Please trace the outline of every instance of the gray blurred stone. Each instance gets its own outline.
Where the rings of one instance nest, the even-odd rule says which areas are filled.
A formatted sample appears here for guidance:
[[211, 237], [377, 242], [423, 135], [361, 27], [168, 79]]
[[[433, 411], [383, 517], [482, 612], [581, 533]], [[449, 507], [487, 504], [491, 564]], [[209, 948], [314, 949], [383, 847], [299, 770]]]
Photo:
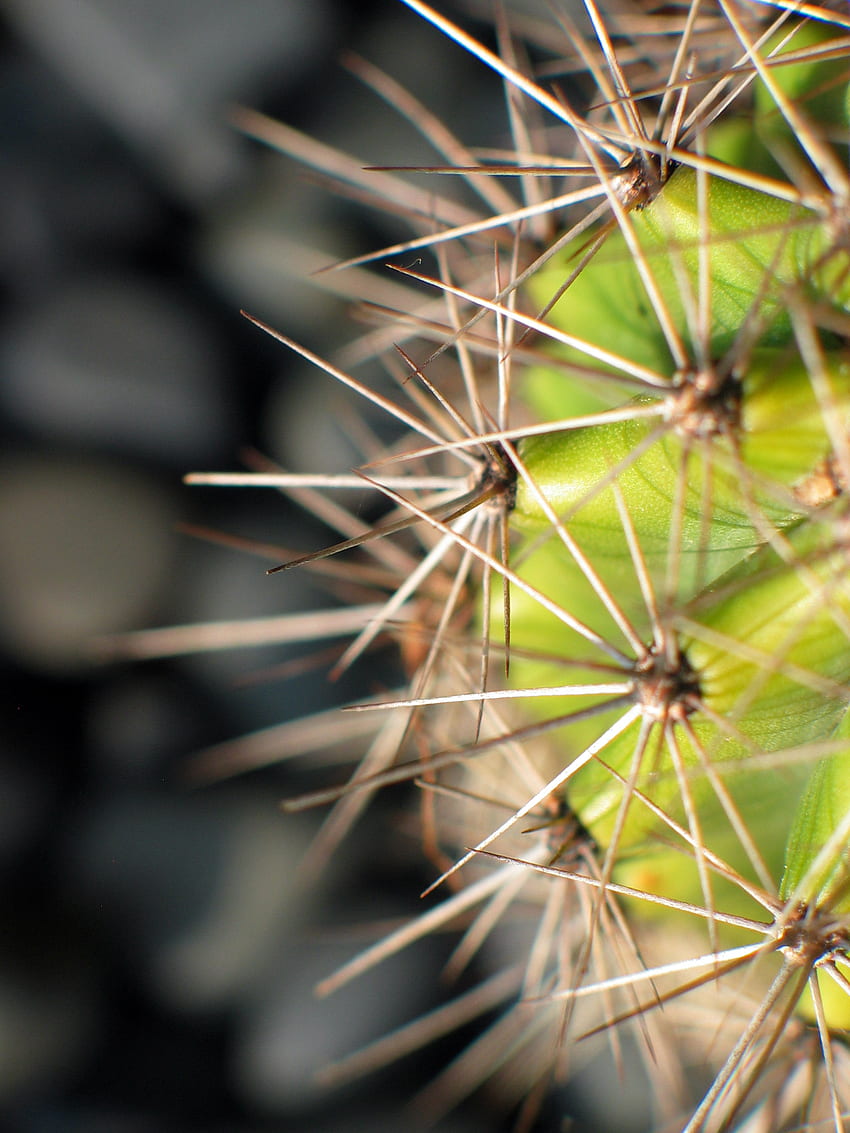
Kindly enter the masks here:
[[216, 450], [229, 431], [215, 338], [190, 305], [177, 294], [169, 294], [130, 277], [101, 274], [70, 279], [45, 302], [33, 305], [7, 327], [4, 374], [0, 378], [0, 405], [8, 417], [45, 438], [171, 462], [193, 462]]
[[111, 259], [152, 239], [162, 219], [161, 207], [133, 164], [127, 160], [126, 150], [104, 124], [46, 64], [24, 54], [4, 56], [0, 74], [0, 200], [0, 279], [15, 302], [29, 301], [53, 286], [58, 275], [80, 256], [87, 257], [93, 248], [109, 249]]
[[195, 697], [187, 695], [186, 683], [177, 679], [171, 670], [153, 672], [145, 665], [134, 665], [115, 673], [110, 671], [90, 694], [86, 722], [86, 743], [98, 775], [107, 783], [148, 783], [169, 771], [176, 756], [185, 754], [199, 745], [205, 722], [200, 691]]
[[423, 959], [423, 948], [408, 949], [382, 963], [324, 999], [316, 998], [314, 986], [382, 934], [379, 927], [374, 938], [363, 932], [324, 938], [318, 932], [282, 957], [277, 971], [270, 976], [243, 1018], [234, 1054], [234, 1075], [237, 1086], [251, 1107], [261, 1112], [278, 1112], [310, 1106], [328, 1097], [329, 1090], [316, 1079], [320, 1070], [414, 1018], [425, 1004], [436, 972]]
[[150, 606], [162, 587], [170, 563], [172, 506], [167, 497], [140, 475], [110, 462], [57, 456], [9, 455], [0, 464], [0, 642], [24, 664], [56, 671], [73, 670], [90, 665], [92, 645], [96, 636], [142, 623], [150, 616]]
[[307, 824], [283, 819], [271, 798], [243, 791], [212, 796], [192, 795], [175, 798], [114, 796], [97, 810], [82, 815], [67, 858], [67, 878], [72, 890], [98, 902], [111, 926], [128, 948], [127, 958], [157, 1002], [184, 1013], [209, 1012], [251, 1000], [257, 982], [303, 920], [309, 895], [300, 892], [294, 868], [304, 849]]
[[197, 203], [217, 194], [241, 172], [240, 142], [224, 121], [228, 103], [248, 100], [273, 73], [278, 81], [295, 82], [317, 57], [315, 53], [332, 27], [332, 8], [320, 0], [242, 0], [237, 6], [225, 0], [6, 0], [5, 10], [19, 31], [86, 98], [120, 135], [141, 152], [175, 194]]

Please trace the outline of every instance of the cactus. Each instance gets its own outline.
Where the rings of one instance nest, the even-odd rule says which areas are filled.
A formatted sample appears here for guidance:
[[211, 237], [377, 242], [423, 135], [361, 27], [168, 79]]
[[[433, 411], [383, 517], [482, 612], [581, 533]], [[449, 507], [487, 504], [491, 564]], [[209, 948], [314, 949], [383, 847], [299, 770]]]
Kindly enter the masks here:
[[[850, 19], [841, 5], [698, 3], [646, 12], [633, 26], [586, 0], [587, 31], [560, 13], [555, 50], [596, 84], [581, 115], [548, 82], [535, 80], [506, 18], [497, 16], [498, 55], [422, 1], [402, 1], [503, 78], [511, 106], [516, 156], [488, 164], [417, 116], [450, 164], [475, 189], [484, 211], [461, 208], [440, 191], [408, 201], [413, 238], [380, 252], [410, 296], [406, 313], [385, 312], [389, 394], [258, 324], [384, 414], [398, 435], [384, 456], [333, 482], [268, 470], [261, 482], [289, 491], [373, 485], [389, 513], [368, 531], [337, 510], [341, 540], [273, 568], [323, 571], [332, 586], [334, 555], [354, 554], [353, 577], [374, 593], [334, 671], [353, 665], [379, 635], [397, 638], [406, 678], [399, 696], [355, 707], [376, 721], [368, 753], [347, 783], [287, 801], [288, 810], [332, 804], [314, 855], [324, 861], [382, 785], [418, 781], [426, 840], [444, 900], [326, 980], [325, 994], [419, 937], [467, 917], [451, 970], [459, 973], [513, 915], [533, 914], [515, 969], [418, 1027], [419, 1042], [500, 1005], [502, 1014], [418, 1102], [435, 1116], [493, 1077], [528, 1129], [545, 1092], [601, 1043], [616, 1051], [626, 1031], [644, 1059], [658, 1129], [843, 1129], [850, 1106], [850, 909], [846, 852], [850, 831], [846, 774], [850, 673], [848, 552], [850, 259], [848, 147]], [[295, 134], [246, 111], [240, 121], [250, 133], [292, 152], [304, 151]], [[337, 1078], [406, 1048], [404, 1034], [336, 1069]], [[399, 171], [382, 171], [376, 192], [399, 193]], [[355, 178], [354, 165], [335, 157], [333, 170]], [[434, 260], [433, 272], [410, 261], [420, 252]], [[550, 154], [539, 115], [554, 125]], [[692, 1016], [712, 1009], [702, 1030]]]

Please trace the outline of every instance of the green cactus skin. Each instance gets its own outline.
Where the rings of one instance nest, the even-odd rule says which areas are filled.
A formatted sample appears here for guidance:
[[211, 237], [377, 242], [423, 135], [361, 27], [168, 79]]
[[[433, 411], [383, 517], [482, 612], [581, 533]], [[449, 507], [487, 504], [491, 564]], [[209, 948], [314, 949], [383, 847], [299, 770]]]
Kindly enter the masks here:
[[[850, 681], [850, 650], [842, 622], [850, 613], [850, 582], [844, 545], [835, 546], [831, 523], [801, 523], [787, 533], [790, 564], [769, 545], [748, 556], [700, 597], [678, 637], [679, 651], [686, 661], [696, 700], [706, 711], [688, 709], [690, 728], [714, 767], [734, 766], [731, 787], [749, 827], [770, 850], [774, 865], [781, 865], [788, 822], [811, 769], [806, 762], [781, 774], [765, 775], [751, 756], [796, 747], [831, 735], [848, 699], [840, 694]], [[593, 761], [573, 778], [567, 791], [571, 807], [601, 845], [606, 845], [622, 789], [599, 763]], [[663, 746], [648, 761], [638, 786], [663, 809], [682, 823], [681, 786]], [[519, 638], [524, 649], [543, 646], [566, 657], [581, 657], [575, 637], [540, 615], [537, 631]], [[637, 806], [621, 838], [621, 848], [634, 849], [660, 833], [659, 821]], [[637, 722], [605, 749], [604, 762], [625, 775], [635, 752]], [[694, 777], [693, 793], [708, 827], [718, 819], [718, 806], [704, 775]], [[521, 685], [531, 678], [551, 686], [563, 679], [563, 669], [541, 661], [536, 667], [519, 662]], [[688, 737], [679, 739], [684, 764], [697, 768], [700, 763]], [[729, 720], [742, 739], [726, 733], [712, 721], [718, 717]], [[576, 682], [594, 679], [593, 668], [577, 669]], [[551, 702], [542, 701], [539, 711], [554, 715]], [[570, 606], [587, 614], [588, 606]], [[765, 668], [772, 658], [776, 671]]]
[[[823, 413], [801, 360], [780, 350], [761, 349], [752, 357], [745, 378], [735, 388], [719, 422], [720, 436], [694, 438], [651, 417], [532, 437], [520, 443], [518, 452], [530, 479], [618, 595], [635, 592], [634, 569], [622, 532], [622, 520], [613, 488], [605, 486], [613, 477], [657, 586], [662, 589], [674, 525], [678, 534], [680, 598], [692, 598], [697, 584], [705, 585], [762, 542], [765, 522], [778, 530], [800, 518], [803, 510], [792, 494], [832, 453]], [[538, 533], [551, 525], [536, 492], [521, 478], [511, 519], [521, 532]], [[841, 356], [828, 360], [836, 411], [845, 412], [850, 405], [850, 368]], [[673, 516], [683, 476], [685, 482], [681, 520]], [[754, 523], [754, 509], [762, 526]]]
[[[805, 788], [788, 837], [780, 894], [787, 901], [794, 901], [802, 917], [810, 920], [825, 919], [826, 931], [823, 953], [841, 947], [842, 932], [846, 949], [848, 942], [847, 916], [850, 912], [850, 748], [846, 746], [850, 738], [850, 712], [846, 710], [831, 737], [840, 747], [816, 765]], [[821, 972], [816, 972], [826, 1022], [832, 1031], [850, 1030], [850, 997], [833, 979]], [[797, 1013], [812, 1022], [817, 1018], [810, 991], [808, 987], [797, 1007]], [[850, 972], [850, 967], [839, 955], [834, 961], [845, 979]]]
[[[772, 76], [779, 89], [817, 131], [829, 138], [837, 154], [846, 158], [850, 125], [850, 90], [846, 57], [826, 59], [813, 58], [772, 67]], [[805, 159], [800, 144], [787, 120], [782, 115], [765, 83], [760, 78], [755, 82], [753, 116], [755, 135], [769, 152], [781, 158], [786, 168], [799, 167]], [[767, 45], [767, 51], [776, 58], [812, 47], [827, 46], [838, 37], [838, 29], [815, 21], [809, 21], [797, 26], [792, 38], [783, 44], [779, 36], [776, 43]], [[774, 160], [774, 169], [779, 170]]]
[[837, 830], [847, 823], [850, 812], [850, 712], [844, 712], [831, 737], [838, 742], [848, 741], [848, 745], [827, 756], [815, 766], [801, 800], [788, 837], [780, 895], [786, 900], [794, 896], [800, 901], [813, 906], [826, 906], [836, 914], [850, 914], [850, 835], [829, 854], [819, 870], [812, 874], [812, 867]]
[[[697, 321], [701, 245], [709, 262], [710, 287], [708, 339], [701, 351], [716, 362], [734, 347], [743, 327], [751, 327], [753, 336], [763, 346], [786, 346], [793, 338], [789, 305], [821, 301], [845, 313], [850, 303], [850, 261], [846, 248], [834, 242], [829, 226], [814, 211], [716, 175], [704, 175], [705, 208], [700, 209], [699, 173], [681, 165], [649, 205], [631, 213], [628, 219], [670, 320], [691, 358], [700, 357]], [[548, 316], [555, 327], [670, 379], [678, 371], [669, 343], [656, 314], [625, 236], [617, 229], [609, 233], [602, 247], [555, 304]], [[532, 278], [528, 290], [538, 308], [549, 303], [571, 271], [587, 239], [564, 250]], [[609, 379], [618, 374], [614, 367], [596, 362], [578, 349], [558, 346], [551, 351], [560, 362], [585, 370], [590, 367]], [[562, 409], [555, 375], [535, 399], [535, 409], [554, 418]]]

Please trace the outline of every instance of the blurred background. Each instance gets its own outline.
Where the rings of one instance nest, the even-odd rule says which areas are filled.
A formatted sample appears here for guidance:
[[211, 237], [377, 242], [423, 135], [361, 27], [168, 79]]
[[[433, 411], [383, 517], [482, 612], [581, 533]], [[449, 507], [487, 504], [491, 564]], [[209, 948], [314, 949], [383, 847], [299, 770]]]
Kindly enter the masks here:
[[[311, 987], [380, 931], [349, 926], [387, 924], [417, 909], [416, 895], [428, 879], [415, 838], [401, 833], [393, 801], [380, 805], [322, 882], [304, 890], [292, 875], [317, 820], [281, 816], [278, 801], [314, 783], [303, 767], [274, 765], [209, 787], [186, 786], [185, 762], [207, 746], [329, 706], [379, 681], [375, 671], [330, 690], [323, 670], [246, 681], [311, 650], [279, 647], [131, 663], [97, 656], [102, 636], [148, 627], [303, 610], [315, 597], [300, 576], [266, 578], [264, 560], [188, 536], [176, 526], [189, 523], [283, 545], [309, 547], [322, 537], [274, 493], [182, 487], [187, 470], [238, 469], [249, 446], [297, 469], [312, 468], [319, 450], [344, 469], [353, 462], [343, 438], [327, 429], [327, 382], [239, 316], [243, 306], [326, 357], [351, 335], [346, 301], [302, 281], [317, 251], [327, 260], [376, 248], [404, 232], [378, 215], [341, 202], [292, 163], [240, 135], [227, 118], [236, 103], [259, 109], [371, 162], [424, 160], [408, 126], [339, 65], [341, 47], [352, 48], [414, 89], [468, 141], [493, 143], [492, 83], [462, 54], [393, 0], [6, 0], [0, 7], [0, 284], [3, 298], [0, 380], [0, 877], [5, 922], [0, 938], [0, 1108], [5, 1128], [36, 1133], [399, 1129], [401, 1104], [469, 1034], [335, 1094], [317, 1089], [313, 1071], [429, 1007], [445, 944], [428, 942], [320, 1004]], [[497, 1129], [493, 1114], [473, 1104], [440, 1129]]]

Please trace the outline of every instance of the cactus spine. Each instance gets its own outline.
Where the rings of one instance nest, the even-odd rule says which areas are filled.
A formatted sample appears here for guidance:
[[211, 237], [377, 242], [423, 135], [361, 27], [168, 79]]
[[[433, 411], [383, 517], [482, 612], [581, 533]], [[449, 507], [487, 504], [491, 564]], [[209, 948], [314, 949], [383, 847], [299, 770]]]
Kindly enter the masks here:
[[[395, 259], [411, 303], [403, 323], [390, 323], [389, 396], [296, 346], [332, 378], [389, 415], [401, 437], [362, 473], [390, 503], [390, 515], [369, 533], [340, 521], [341, 542], [282, 565], [317, 569], [331, 553], [354, 552], [354, 576], [377, 595], [336, 669], [351, 665], [378, 635], [398, 637], [408, 676], [403, 694], [381, 705], [369, 754], [348, 784], [290, 802], [290, 808], [333, 802], [319, 845], [327, 855], [383, 783], [417, 779], [438, 881], [461, 882], [438, 907], [325, 981], [327, 992], [406, 943], [463, 915], [471, 919], [452, 967], [460, 971], [518, 907], [537, 917], [515, 976], [502, 991], [504, 1013], [469, 1056], [444, 1074], [426, 1098], [436, 1114], [506, 1066], [504, 1089], [528, 1122], [544, 1086], [568, 1071], [586, 1044], [632, 1035], [652, 1082], [658, 1129], [842, 1129], [850, 1103], [849, 1003], [847, 708], [850, 697], [850, 597], [846, 487], [850, 479], [848, 72], [850, 20], [840, 5], [697, 3], [645, 14], [634, 27], [587, 0], [588, 32], [561, 13], [557, 54], [596, 83], [583, 117], [530, 69], [505, 18], [498, 17], [499, 55], [419, 0], [403, 2], [502, 77], [512, 103], [516, 158], [488, 164], [417, 119], [486, 202], [479, 215], [458, 209], [447, 194], [406, 202], [415, 237], [375, 255]], [[709, 1057], [686, 1020], [705, 997], [716, 999], [709, 1085], [695, 1092], [686, 1066]], [[246, 115], [252, 133], [303, 154], [295, 134]], [[399, 208], [399, 185], [386, 170], [379, 183]], [[554, 124], [552, 153], [543, 154], [542, 114]], [[418, 250], [429, 250], [435, 270], [408, 266]], [[280, 474], [276, 486], [303, 493], [304, 480]]]

